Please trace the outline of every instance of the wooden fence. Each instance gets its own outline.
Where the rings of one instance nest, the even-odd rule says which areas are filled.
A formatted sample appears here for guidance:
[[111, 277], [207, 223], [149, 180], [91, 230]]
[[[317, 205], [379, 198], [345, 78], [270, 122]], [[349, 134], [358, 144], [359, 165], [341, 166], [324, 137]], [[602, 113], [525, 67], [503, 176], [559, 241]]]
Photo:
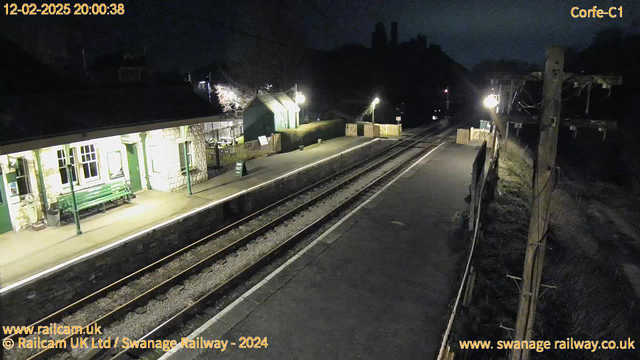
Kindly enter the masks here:
[[400, 136], [400, 135], [402, 131], [402, 126], [397, 124], [377, 124], [380, 128], [380, 136]]
[[353, 123], [346, 123], [345, 130], [345, 136], [350, 137], [357, 137], [357, 124]]
[[495, 129], [492, 131], [481, 129], [473, 128], [468, 129], [457, 129], [456, 143], [461, 144], [480, 144], [483, 142], [487, 142], [487, 146], [494, 150], [495, 139], [494, 139], [497, 135]]
[[261, 145], [259, 140], [249, 141], [242, 144], [220, 148], [216, 147], [206, 147], [208, 173], [208, 177], [211, 178], [225, 172], [235, 165], [236, 161], [241, 160], [248, 160], [269, 154], [279, 152], [281, 147], [281, 134], [273, 134], [271, 137], [267, 138], [268, 142], [266, 145]]
[[380, 137], [380, 126], [377, 124], [365, 123], [364, 126], [364, 137], [371, 138], [375, 138]]
[[492, 133], [495, 133], [488, 130], [476, 128], [471, 127], [473, 128], [470, 128], [470, 141], [473, 142], [479, 142], [486, 141], [490, 143], [488, 144], [491, 144], [490, 139]]
[[456, 142], [458, 144], [469, 144], [470, 136], [470, 131], [467, 129], [457, 129], [457, 133]]
[[[475, 279], [474, 264], [474, 251], [477, 243], [482, 236], [483, 219], [487, 208], [487, 204], [493, 200], [494, 192], [498, 182], [499, 148], [499, 137], [496, 131], [492, 131], [488, 138], [491, 142], [483, 141], [480, 149], [474, 161], [472, 171], [472, 180], [470, 186], [471, 193], [469, 230], [472, 234], [471, 246], [464, 273], [451, 314], [441, 344], [437, 360], [449, 360], [454, 358], [455, 343], [451, 344], [451, 329], [461, 306], [470, 306]], [[489, 147], [493, 151], [487, 151]]]

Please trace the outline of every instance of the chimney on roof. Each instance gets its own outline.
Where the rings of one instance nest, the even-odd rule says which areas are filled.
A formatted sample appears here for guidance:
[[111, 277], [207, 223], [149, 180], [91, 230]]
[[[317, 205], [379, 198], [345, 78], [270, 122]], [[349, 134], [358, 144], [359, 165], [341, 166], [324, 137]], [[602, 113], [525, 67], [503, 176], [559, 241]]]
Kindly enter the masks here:
[[372, 48], [375, 49], [382, 49], [386, 47], [387, 43], [387, 39], [386, 30], [383, 23], [381, 22], [380, 22], [375, 25], [375, 30], [372, 34]]
[[427, 41], [426, 36], [425, 36], [418, 34], [417, 37], [417, 42], [420, 48], [422, 48], [426, 49], [427, 47]]

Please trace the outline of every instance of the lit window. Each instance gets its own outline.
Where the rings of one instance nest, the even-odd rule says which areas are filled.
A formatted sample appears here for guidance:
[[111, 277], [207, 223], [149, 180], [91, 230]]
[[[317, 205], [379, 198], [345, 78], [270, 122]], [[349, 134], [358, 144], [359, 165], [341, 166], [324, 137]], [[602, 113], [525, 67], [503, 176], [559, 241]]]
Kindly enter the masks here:
[[[66, 164], [66, 158], [63, 150], [57, 150], [57, 156], [61, 181], [62, 185], [69, 185], [69, 179]], [[71, 165], [71, 173], [74, 183], [77, 183], [77, 178], [75, 157], [75, 153], [73, 148], [69, 148], [69, 161]]]
[[31, 192], [31, 185], [29, 180], [28, 167], [28, 163], [25, 157], [18, 157], [16, 163], [16, 180], [18, 187], [18, 191], [20, 195], [25, 195]]
[[[180, 167], [181, 171], [186, 171], [185, 163], [184, 158], [185, 158], [184, 153], [185, 150], [184, 145], [186, 143], [179, 143], [179, 147]], [[192, 159], [191, 144], [192, 143], [188, 142], [187, 149], [187, 155], [188, 163], [191, 168], [192, 165]]]
[[119, 178], [124, 177], [124, 172], [122, 162], [122, 156], [120, 151], [115, 151], [107, 153], [108, 168], [109, 172], [109, 176], [111, 180]]
[[98, 167], [97, 152], [96, 154], [95, 146], [93, 144], [89, 145], [81, 146], [81, 159], [84, 177], [86, 179], [93, 179], [98, 178], [99, 174]]

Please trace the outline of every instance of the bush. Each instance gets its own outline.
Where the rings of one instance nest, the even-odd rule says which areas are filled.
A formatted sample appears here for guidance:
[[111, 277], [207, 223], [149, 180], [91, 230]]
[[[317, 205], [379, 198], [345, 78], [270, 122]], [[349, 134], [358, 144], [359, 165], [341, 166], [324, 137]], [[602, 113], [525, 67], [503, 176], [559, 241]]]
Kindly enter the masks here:
[[300, 145], [306, 146], [317, 143], [318, 139], [322, 139], [324, 140], [342, 136], [345, 134], [345, 120], [327, 120], [325, 121], [321, 121], [313, 122], [309, 124], [301, 125], [296, 129], [291, 129], [281, 130], [282, 152], [288, 152], [298, 149]]
[[[633, 340], [640, 338], [640, 316], [635, 293], [618, 260], [610, 256], [607, 250], [612, 240], [606, 233], [611, 229], [598, 229], [600, 225], [589, 220], [589, 205], [578, 202], [568, 190], [557, 188], [552, 196], [550, 232], [546, 249], [543, 282], [558, 287], [547, 291], [539, 300], [534, 329], [534, 340], [562, 340], [571, 337], [577, 340], [626, 340], [628, 336]], [[511, 142], [507, 150], [501, 153], [499, 172], [500, 179], [495, 200], [489, 207], [484, 235], [478, 244], [475, 255], [477, 276], [470, 308], [461, 311], [454, 333], [455, 340], [508, 340], [512, 335], [499, 325], [514, 327], [519, 299], [518, 287], [506, 274], [521, 276], [526, 246], [530, 212], [532, 163], [530, 154]], [[561, 359], [580, 360], [637, 359], [633, 351], [600, 350], [595, 352], [552, 350], [533, 354], [532, 358], [543, 360]], [[465, 351], [455, 358], [474, 359], [505, 359], [508, 355], [503, 349]]]

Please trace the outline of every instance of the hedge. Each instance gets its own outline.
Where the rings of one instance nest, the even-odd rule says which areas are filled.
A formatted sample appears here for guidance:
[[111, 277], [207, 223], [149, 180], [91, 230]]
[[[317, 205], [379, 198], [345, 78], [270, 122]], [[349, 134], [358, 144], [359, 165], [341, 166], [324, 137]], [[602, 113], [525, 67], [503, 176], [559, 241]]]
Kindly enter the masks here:
[[345, 120], [340, 119], [338, 120], [334, 120], [318, 121], [307, 124], [301, 125], [296, 129], [287, 129], [279, 131], [281, 134], [282, 152], [287, 152], [297, 150], [300, 145], [306, 146], [317, 143], [318, 139], [322, 139], [324, 140], [346, 135], [345, 134]]

